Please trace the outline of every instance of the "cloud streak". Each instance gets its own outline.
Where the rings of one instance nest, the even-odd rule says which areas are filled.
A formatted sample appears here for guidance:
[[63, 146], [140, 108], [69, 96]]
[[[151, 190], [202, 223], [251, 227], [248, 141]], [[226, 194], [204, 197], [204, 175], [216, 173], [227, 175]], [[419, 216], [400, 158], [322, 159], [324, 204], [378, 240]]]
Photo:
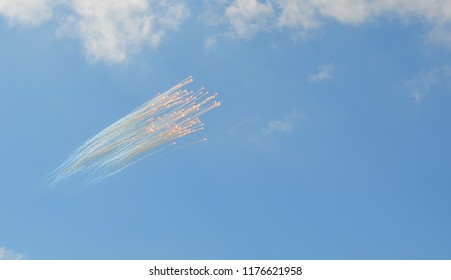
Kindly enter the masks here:
[[[144, 48], [156, 48], [168, 33], [176, 31], [191, 15], [190, 7], [187, 1], [177, 0], [96, 0], [0, 0], [0, 14], [10, 26], [37, 26], [48, 21], [56, 23], [59, 35], [75, 37], [80, 40], [83, 52], [91, 62], [122, 63]], [[376, 1], [366, 0], [222, 0], [213, 2], [205, 2], [203, 6], [204, 12], [200, 11], [201, 18], [215, 28], [215, 34], [207, 38], [204, 48], [211, 49], [216, 45], [216, 38], [224, 37], [249, 40], [261, 32], [286, 31], [292, 34], [309, 34], [322, 27], [327, 22], [335, 21], [341, 24], [356, 26], [374, 22], [383, 18], [391, 18], [407, 24], [413, 20], [422, 22], [426, 27], [426, 38], [430, 41], [451, 47], [451, 2], [440, 0], [382, 0]]]
[[49, 20], [53, 14], [53, 6], [55, 3], [55, 1], [45, 0], [0, 0], [0, 13], [7, 21], [11, 25], [16, 25], [18, 24], [34, 26], [38, 25], [45, 21]]
[[267, 19], [273, 12], [272, 6], [270, 2], [262, 3], [256, 0], [236, 0], [230, 5], [225, 9], [225, 16], [231, 27], [231, 34], [239, 38], [249, 38], [253, 36], [256, 32], [263, 28], [265, 23]]
[[325, 64], [327, 65], [323, 65], [319, 66], [318, 71], [318, 72], [309, 76], [310, 81], [315, 82], [319, 82], [333, 79], [335, 74], [335, 70], [336, 68], [334, 64]]
[[0, 247], [0, 260], [12, 260], [25, 259], [26, 257], [24, 254], [9, 250], [4, 247]]
[[130, 54], [138, 52], [144, 46], [157, 47], [165, 33], [170, 30], [176, 30], [181, 22], [187, 17], [189, 13], [185, 11], [185, 6], [180, 2], [166, 1], [152, 2], [151, 6], [147, 0], [106, 1], [76, 0], [72, 2], [71, 6], [75, 14], [66, 20], [66, 27], [70, 28], [82, 41], [83, 49], [87, 57], [93, 61], [120, 62], [124, 62]]
[[283, 120], [285, 121], [270, 121], [265, 131], [268, 133], [279, 132], [290, 132], [293, 130], [293, 126], [292, 122], [288, 120]]
[[422, 101], [423, 97], [423, 95], [419, 92], [418, 91], [414, 91], [411, 95], [415, 102], [420, 103]]
[[403, 22], [408, 22], [412, 19], [418, 19], [423, 22], [429, 27], [428, 38], [434, 41], [443, 43], [451, 47], [451, 8], [451, 1], [433, 0], [428, 1], [418, 0], [382, 0], [378, 1], [362, 0], [273, 0], [253, 1], [234, 0], [227, 2], [224, 17], [229, 24], [235, 37], [248, 39], [263, 30], [288, 29], [300, 33], [310, 32], [324, 25], [324, 21], [333, 20], [342, 24], [353, 25], [359, 25], [372, 22], [381, 17], [395, 18]]
[[[36, 26], [46, 21], [52, 20], [59, 25], [58, 31], [59, 35], [74, 37], [80, 39], [83, 51], [87, 58], [93, 62], [120, 63], [124, 62], [132, 55], [147, 47], [155, 48], [159, 45], [162, 39], [168, 32], [177, 30], [181, 23], [189, 17], [190, 13], [188, 8], [183, 1], [175, 0], [125, 0], [121, 1], [109, 0], [100, 0], [96, 1], [86, 0], [1, 0], [0, 5], [0, 14], [12, 25], [22, 24], [23, 25]], [[58, 16], [54, 16], [57, 11]]]
[[265, 133], [270, 134], [279, 132], [284, 133], [289, 133], [293, 131], [295, 126], [295, 125], [301, 117], [300, 113], [295, 112], [291, 114], [287, 116], [286, 116], [284, 120], [273, 120], [269, 122], [264, 130]]
[[440, 85], [445, 83], [450, 80], [451, 76], [451, 66], [446, 64], [438, 66], [431, 69], [420, 72], [415, 77], [411, 79], [406, 82], [406, 86], [412, 90], [411, 96], [416, 103], [421, 103], [428, 94], [435, 88]]

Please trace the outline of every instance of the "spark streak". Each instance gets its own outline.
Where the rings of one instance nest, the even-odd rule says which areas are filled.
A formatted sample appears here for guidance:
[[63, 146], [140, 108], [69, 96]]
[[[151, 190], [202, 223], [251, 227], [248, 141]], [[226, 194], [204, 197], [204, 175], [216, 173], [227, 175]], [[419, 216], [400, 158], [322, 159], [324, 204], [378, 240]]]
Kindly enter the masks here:
[[87, 141], [81, 146], [61, 165], [50, 174], [50, 180], [52, 184], [57, 183], [77, 174], [85, 174], [93, 178], [93, 182], [98, 182], [143, 158], [175, 144], [175, 140], [179, 138], [203, 129], [203, 123], [198, 118], [203, 114], [219, 106], [220, 102], [215, 100], [216, 94], [211, 95], [203, 88], [195, 92], [186, 90], [185, 86], [194, 81], [190, 76], [167, 91], [152, 98]]

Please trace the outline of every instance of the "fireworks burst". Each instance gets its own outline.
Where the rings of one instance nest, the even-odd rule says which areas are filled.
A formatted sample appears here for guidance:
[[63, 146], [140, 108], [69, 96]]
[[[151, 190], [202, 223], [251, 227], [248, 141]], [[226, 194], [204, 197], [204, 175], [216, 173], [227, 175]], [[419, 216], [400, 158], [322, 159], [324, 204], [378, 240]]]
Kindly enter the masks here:
[[52, 184], [57, 183], [77, 174], [87, 174], [96, 182], [100, 181], [111, 175], [120, 171], [134, 162], [177, 143], [173, 140], [203, 129], [203, 124], [198, 117], [218, 106], [220, 106], [220, 102], [215, 100], [216, 94], [211, 95], [203, 88], [195, 92], [186, 90], [185, 86], [193, 81], [192, 77], [189, 77], [165, 92], [157, 95], [127, 115], [117, 121], [87, 141], [80, 147], [61, 165], [50, 174]]

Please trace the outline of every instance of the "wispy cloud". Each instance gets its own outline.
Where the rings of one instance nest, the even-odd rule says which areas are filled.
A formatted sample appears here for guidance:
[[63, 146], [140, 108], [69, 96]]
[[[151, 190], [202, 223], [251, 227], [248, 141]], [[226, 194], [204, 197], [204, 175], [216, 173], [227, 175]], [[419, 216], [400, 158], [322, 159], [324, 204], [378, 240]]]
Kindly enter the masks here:
[[264, 28], [267, 18], [271, 16], [273, 12], [272, 4], [269, 2], [262, 3], [257, 0], [234, 0], [225, 10], [225, 16], [231, 27], [231, 34], [239, 38], [248, 38], [252, 37], [255, 33]]
[[295, 112], [293, 113], [288, 115], [282, 120], [271, 120], [264, 129], [265, 133], [269, 134], [278, 132], [287, 133], [291, 132], [294, 130], [295, 124], [300, 120], [301, 116], [299, 113]]
[[411, 96], [416, 103], [421, 103], [428, 94], [430, 94], [433, 89], [439, 85], [450, 81], [451, 75], [451, 66], [446, 64], [439, 66], [427, 70], [423, 70], [414, 77], [406, 82], [407, 87], [412, 91]]
[[267, 116], [257, 115], [251, 116], [232, 123], [230, 127], [226, 130], [229, 138], [234, 141], [238, 139], [244, 143], [250, 143], [255, 147], [256, 145], [262, 147], [268, 145], [282, 135], [288, 136], [298, 130], [300, 123], [305, 117], [296, 111], [292, 111], [292, 112], [279, 117], [267, 118]]
[[205, 39], [204, 46], [206, 50], [211, 50], [216, 48], [217, 42], [217, 38], [212, 36], [210, 36]]
[[415, 91], [411, 94], [411, 95], [415, 102], [419, 103], [421, 102], [423, 98], [423, 94], [419, 93], [421, 92]]
[[[120, 63], [126, 61], [130, 56], [145, 47], [157, 47], [167, 32], [176, 30], [179, 26], [190, 14], [189, 9], [183, 1], [177, 0], [124, 0], [120, 1], [112, 0], [93, 1], [89, 0], [0, 0], [0, 13], [12, 24], [38, 25], [46, 20], [54, 20], [59, 26], [58, 31], [59, 35], [75, 37], [80, 39], [83, 50], [88, 59], [95, 62], [100, 61], [111, 63]], [[56, 10], [60, 11], [57, 16], [53, 16]]]
[[318, 71], [314, 74], [311, 74], [309, 77], [310, 81], [315, 82], [319, 82], [333, 79], [334, 77], [336, 68], [334, 64], [325, 64], [327, 65], [322, 65], [318, 67]]
[[248, 39], [260, 31], [274, 29], [287, 29], [302, 33], [309, 32], [322, 26], [327, 21], [333, 20], [342, 24], [357, 25], [375, 21], [379, 18], [384, 17], [396, 18], [402, 22], [408, 22], [412, 19], [419, 19], [430, 27], [427, 37], [434, 41], [443, 43], [451, 47], [451, 10], [451, 2], [440, 0], [385, 0], [381, 1], [361, 0], [261, 0], [234, 0], [229, 2], [220, 1], [218, 5], [226, 5], [224, 16], [229, 24], [236, 37]]
[[7, 22], [12, 25], [20, 24], [33, 26], [38, 25], [43, 22], [51, 18], [53, 13], [53, 6], [56, 1], [42, 0], [0, 0], [0, 15], [6, 18]]
[[12, 260], [21, 259], [25, 259], [26, 257], [24, 254], [9, 250], [4, 247], [0, 247], [0, 260]]
[[288, 120], [283, 120], [285, 121], [270, 121], [265, 131], [268, 133], [279, 132], [290, 132], [293, 130], [293, 126], [292, 122]]
[[154, 47], [158, 46], [162, 38], [167, 31], [177, 29], [179, 25], [189, 14], [186, 7], [182, 2], [168, 1], [153, 1], [151, 5], [147, 0], [106, 1], [77, 0], [72, 2], [71, 6], [75, 15], [68, 17], [65, 26], [70, 28], [81, 40], [84, 51], [87, 57], [93, 61], [122, 62], [126, 60], [129, 55], [134, 53], [147, 46]]
[[[9, 25], [14, 26], [19, 25], [36, 26], [50, 20], [58, 26], [58, 33], [79, 39], [84, 53], [92, 61], [100, 61], [110, 63], [120, 63], [126, 61], [132, 55], [147, 47], [157, 47], [168, 33], [176, 30], [190, 15], [189, 1], [175, 0], [12, 0], [0, 0], [0, 16], [4, 18]], [[205, 48], [213, 48], [217, 42], [211, 38], [229, 37], [248, 40], [260, 32], [268, 32], [276, 30], [288, 31], [292, 34], [308, 34], [332, 21], [347, 25], [359, 25], [378, 21], [382, 18], [395, 18], [404, 23], [416, 20], [426, 25], [428, 41], [441, 43], [451, 48], [451, 1], [435, 0], [383, 0], [379, 1], [365, 0], [219, 0], [203, 2], [204, 12], [199, 12], [203, 21], [216, 28], [216, 34], [205, 41]]]
[[297, 28], [310, 29], [318, 27], [318, 24], [315, 18], [316, 11], [314, 6], [305, 1], [291, 0], [284, 1], [280, 0], [276, 2], [280, 11], [280, 13], [275, 24], [279, 27]]

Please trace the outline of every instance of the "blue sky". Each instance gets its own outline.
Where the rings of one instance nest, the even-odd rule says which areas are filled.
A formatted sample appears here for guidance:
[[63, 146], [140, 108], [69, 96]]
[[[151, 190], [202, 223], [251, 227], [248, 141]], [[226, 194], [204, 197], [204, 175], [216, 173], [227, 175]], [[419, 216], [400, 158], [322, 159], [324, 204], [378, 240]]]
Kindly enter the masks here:
[[[28, 258], [34, 259], [451, 259], [451, 62], [451, 5], [448, 1], [366, 0], [210, 1], [168, 1], [2, 0], [0, 4], [0, 126], [0, 259]], [[194, 88], [204, 86], [218, 94], [222, 105], [202, 117], [206, 129], [183, 140], [185, 144], [207, 136], [206, 142], [161, 153], [143, 160], [98, 184], [87, 186], [75, 181], [60, 184], [51, 191], [46, 184], [46, 176], [83, 142], [145, 101], [188, 76], [194, 75]]]

